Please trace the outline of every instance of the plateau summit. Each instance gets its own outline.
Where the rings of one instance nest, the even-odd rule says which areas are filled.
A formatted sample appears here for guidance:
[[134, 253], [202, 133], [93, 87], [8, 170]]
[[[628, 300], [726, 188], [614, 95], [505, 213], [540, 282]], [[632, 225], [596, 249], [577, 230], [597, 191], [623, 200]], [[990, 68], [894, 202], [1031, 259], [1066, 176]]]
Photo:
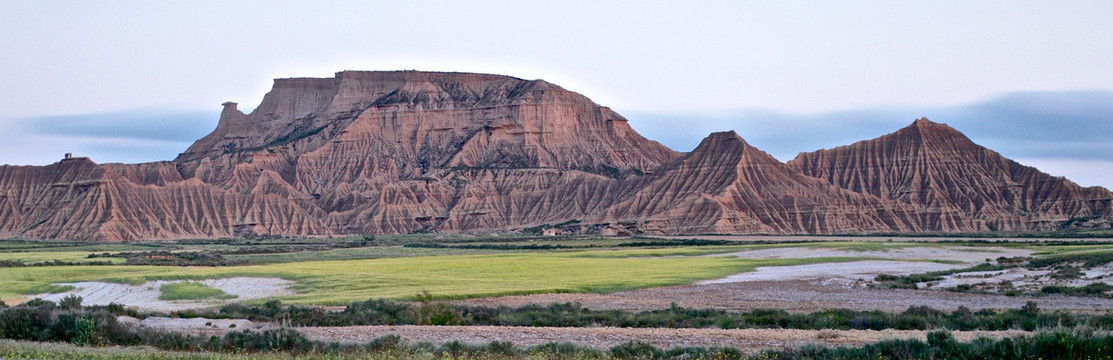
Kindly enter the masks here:
[[330, 78], [277, 79], [258, 107], [246, 115], [232, 102], [225, 103], [217, 128], [171, 161], [135, 164], [97, 164], [88, 158], [70, 157], [48, 166], [0, 166], [0, 237], [53, 238], [109, 241], [244, 236], [313, 236], [429, 232], [503, 232], [560, 224], [572, 232], [610, 234], [825, 234], [936, 233], [1057, 230], [1067, 228], [1109, 228], [1113, 222], [1113, 193], [1101, 187], [1085, 187], [1017, 163], [976, 144], [954, 128], [922, 118], [890, 135], [832, 149], [802, 154], [785, 164], [751, 145], [734, 132], [712, 133], [689, 153], [678, 152], [638, 135], [621, 115], [581, 95], [544, 81], [483, 74], [400, 71], [377, 72], [343, 71]]

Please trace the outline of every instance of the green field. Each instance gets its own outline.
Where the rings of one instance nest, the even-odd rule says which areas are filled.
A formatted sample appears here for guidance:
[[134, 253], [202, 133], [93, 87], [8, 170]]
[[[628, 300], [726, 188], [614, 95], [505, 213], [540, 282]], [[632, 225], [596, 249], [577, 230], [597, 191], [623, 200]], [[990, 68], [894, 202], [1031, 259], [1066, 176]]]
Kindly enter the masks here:
[[595, 251], [522, 253], [498, 255], [447, 255], [336, 261], [316, 261], [225, 267], [115, 266], [69, 266], [0, 268], [0, 299], [11, 301], [49, 290], [52, 283], [87, 281], [104, 281], [133, 284], [162, 279], [201, 279], [246, 276], [282, 278], [298, 282], [293, 289], [297, 294], [280, 298], [292, 303], [339, 304], [376, 297], [406, 299], [424, 291], [441, 298], [457, 298], [536, 293], [575, 292], [607, 292], [648, 287], [684, 284], [749, 271], [759, 266], [792, 265], [824, 262], [861, 260], [857, 258], [830, 258], [753, 260], [725, 257], [645, 257], [636, 250], [610, 251]]
[[508, 251], [487, 250], [455, 249], [413, 248], [397, 246], [378, 246], [372, 247], [327, 250], [321, 251], [306, 251], [283, 253], [257, 254], [239, 254], [227, 255], [226, 258], [233, 260], [243, 260], [253, 263], [280, 263], [331, 260], [349, 260], [419, 256], [452, 255], [466, 255], [504, 253]]
[[[262, 240], [198, 240], [158, 243], [105, 245], [119, 249], [173, 251], [226, 251], [228, 259], [247, 261], [252, 265], [198, 267], [137, 265], [17, 267], [0, 268], [0, 299], [10, 303], [38, 294], [65, 289], [53, 284], [86, 281], [105, 281], [138, 285], [150, 280], [195, 280], [244, 276], [281, 278], [293, 281], [295, 294], [278, 298], [285, 302], [307, 304], [341, 304], [371, 298], [408, 299], [426, 291], [438, 298], [461, 298], [534, 293], [578, 292], [608, 292], [649, 287], [687, 284], [753, 270], [759, 266], [793, 265], [878, 259], [874, 257], [857, 257], [753, 260], [726, 256], [704, 256], [760, 249], [792, 247], [823, 248], [851, 251], [885, 251], [898, 248], [944, 246], [1010, 246], [1030, 248], [1040, 254], [1065, 254], [1113, 249], [1109, 244], [1038, 245], [1019, 243], [935, 243], [899, 241], [837, 241], [684, 246], [655, 245], [654, 240], [632, 239], [606, 239], [598, 244], [611, 248], [535, 250], [516, 250], [402, 247], [402, 238], [391, 238], [363, 246], [317, 250], [309, 247], [352, 240], [292, 239]], [[24, 252], [0, 252], [0, 259], [13, 259], [27, 262], [50, 261], [110, 260], [119, 263], [123, 258], [84, 259], [93, 243], [0, 242], [0, 247]], [[415, 241], [436, 244], [529, 244], [592, 245], [591, 239], [473, 238], [438, 239], [418, 236]], [[245, 249], [284, 249], [295, 249], [285, 252], [263, 253], [241, 253]], [[646, 243], [638, 247], [617, 247], [624, 242]]]
[[159, 289], [161, 293], [158, 300], [193, 300], [222, 299], [226, 300], [236, 298], [236, 296], [228, 294], [221, 290], [207, 286], [201, 283], [186, 281], [188, 282], [169, 283], [161, 285]]
[[86, 251], [26, 251], [24, 252], [10, 252], [0, 253], [0, 260], [17, 260], [28, 264], [56, 260], [71, 262], [109, 261], [117, 264], [124, 263], [125, 259], [116, 257], [104, 258], [87, 258], [90, 252]]

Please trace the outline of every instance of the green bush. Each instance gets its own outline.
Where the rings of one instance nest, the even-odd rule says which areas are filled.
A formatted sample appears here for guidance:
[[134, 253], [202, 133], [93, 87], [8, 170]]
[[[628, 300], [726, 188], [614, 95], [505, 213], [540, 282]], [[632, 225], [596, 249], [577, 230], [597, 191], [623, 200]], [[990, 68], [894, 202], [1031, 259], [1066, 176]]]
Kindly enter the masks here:
[[744, 312], [731, 312], [715, 309], [697, 309], [674, 306], [667, 309], [639, 312], [619, 310], [590, 310], [577, 303], [531, 304], [519, 307], [491, 307], [447, 304], [424, 298], [423, 302], [416, 304], [378, 299], [351, 303], [343, 311], [333, 312], [314, 307], [286, 306], [274, 300], [262, 305], [228, 304], [218, 311], [189, 311], [174, 313], [179, 317], [239, 318], [300, 326], [411, 325], [409, 324], [579, 327], [602, 326], [650, 328], [725, 328], [850, 329], [875, 330], [887, 329], [928, 330], [940, 329], [959, 330], [996, 330], [1053, 328], [1059, 324], [1084, 325], [1101, 329], [1113, 329], [1113, 313], [1077, 315], [1063, 311], [1044, 312], [1032, 307], [1003, 311], [986, 309], [975, 311], [962, 307], [952, 312], [945, 312], [924, 306], [912, 307], [901, 313], [831, 309], [810, 313], [792, 313], [779, 309], [756, 309]]
[[58, 302], [58, 306], [64, 309], [73, 310], [80, 310], [83, 298], [72, 294], [63, 298]]
[[661, 358], [663, 354], [661, 350], [649, 344], [638, 341], [631, 341], [612, 347], [609, 352], [611, 356], [617, 359], [648, 359]]
[[300, 332], [289, 328], [280, 328], [278, 329], [269, 329], [261, 332], [245, 331], [233, 331], [228, 333], [221, 339], [220, 350], [231, 351], [244, 350], [252, 352], [267, 351], [310, 351], [317, 345]]

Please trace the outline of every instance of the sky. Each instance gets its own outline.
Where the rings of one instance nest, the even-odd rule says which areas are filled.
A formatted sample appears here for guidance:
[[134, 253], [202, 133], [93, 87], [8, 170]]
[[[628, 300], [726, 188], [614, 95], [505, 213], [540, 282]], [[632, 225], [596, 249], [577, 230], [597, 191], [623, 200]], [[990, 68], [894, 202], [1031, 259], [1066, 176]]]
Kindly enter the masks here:
[[799, 152], [842, 145], [892, 132], [922, 116], [953, 125], [977, 142], [1021, 162], [1086, 185], [1113, 187], [1113, 153], [1106, 139], [1111, 132], [1113, 84], [1113, 1], [698, 1], [563, 1], [559, 2], [487, 1], [180, 1], [0, 1], [0, 159], [0, 164], [48, 164], [70, 151], [102, 163], [168, 160], [214, 128], [222, 101], [234, 101], [251, 110], [279, 77], [329, 77], [339, 70], [418, 70], [497, 73], [528, 79], [544, 79], [583, 94], [625, 115], [638, 132], [680, 151], [688, 151], [710, 131], [735, 130], [751, 143], [786, 161]]

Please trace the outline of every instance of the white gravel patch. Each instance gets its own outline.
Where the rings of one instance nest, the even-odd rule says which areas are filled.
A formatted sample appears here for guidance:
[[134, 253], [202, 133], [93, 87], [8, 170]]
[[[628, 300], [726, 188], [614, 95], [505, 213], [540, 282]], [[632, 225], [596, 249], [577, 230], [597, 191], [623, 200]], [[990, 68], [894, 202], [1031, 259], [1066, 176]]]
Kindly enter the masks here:
[[946, 270], [963, 267], [964, 265], [923, 262], [893, 261], [869, 260], [840, 263], [828, 263], [788, 266], [773, 266], [759, 267], [754, 271], [732, 275], [725, 278], [700, 282], [699, 284], [715, 284], [762, 281], [814, 280], [844, 279], [854, 281], [866, 281], [871, 280], [879, 274], [904, 275], [927, 272]]
[[995, 271], [989, 271], [967, 272], [951, 275], [943, 276], [944, 280], [929, 283], [930, 287], [941, 288], [949, 288], [964, 284], [969, 285], [981, 283], [994, 284], [999, 284], [1005, 281], [1009, 281], [1015, 286], [1036, 286], [1042, 283], [1040, 279], [1050, 274], [1050, 271], [1036, 270], [1031, 270], [1024, 268], [1010, 268], [1005, 270]]
[[790, 247], [762, 249], [723, 254], [717, 254], [717, 256], [734, 256], [742, 258], [759, 259], [814, 258], [821, 257], [871, 257], [895, 260], [938, 260], [959, 261], [969, 264], [983, 263], [987, 259], [995, 260], [1000, 257], [1008, 257], [1031, 256], [1032, 250], [1015, 249], [995, 247], [956, 247], [912, 247], [892, 248], [880, 251], [873, 250], [865, 251], [844, 250], [827, 248]]
[[[715, 255], [754, 259], [767, 259], [861, 257], [879, 258], [887, 260], [875, 260], [788, 266], [773, 266], [759, 267], [754, 271], [732, 275], [724, 278], [700, 282], [699, 284], [714, 284], [761, 281], [818, 280], [824, 284], [859, 285], [863, 282], [873, 280], [878, 274], [905, 275], [962, 268], [1003, 257], [1029, 256], [1033, 251], [995, 247], [921, 247], [917, 246], [863, 251], [834, 249], [830, 248], [785, 247], [762, 249]], [[961, 262], [954, 264], [937, 263], [923, 260], [940, 260]]]
[[213, 299], [196, 301], [173, 301], [159, 300], [161, 285], [182, 282], [182, 280], [162, 280], [150, 281], [140, 285], [131, 285], [101, 282], [58, 283], [54, 285], [66, 285], [75, 286], [73, 290], [55, 294], [38, 294], [30, 297], [56, 302], [69, 295], [75, 295], [83, 298], [82, 305], [104, 305], [115, 303], [144, 310], [161, 311], [174, 311], [219, 306], [231, 301], [241, 301], [293, 294], [289, 287], [295, 283], [287, 280], [276, 278], [237, 277], [233, 278], [197, 280], [198, 282], [238, 297], [230, 300]]

